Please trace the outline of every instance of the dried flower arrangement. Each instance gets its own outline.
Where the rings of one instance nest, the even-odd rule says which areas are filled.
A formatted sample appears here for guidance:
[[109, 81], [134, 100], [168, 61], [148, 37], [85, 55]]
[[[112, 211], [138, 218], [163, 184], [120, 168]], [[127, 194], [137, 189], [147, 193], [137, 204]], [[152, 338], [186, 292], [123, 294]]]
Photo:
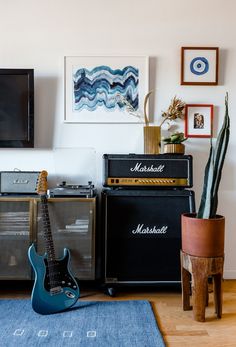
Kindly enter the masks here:
[[[125, 107], [127, 112], [132, 115], [137, 117], [145, 122], [144, 131], [144, 153], [149, 154], [156, 154], [160, 153], [161, 147], [161, 128], [164, 123], [169, 121], [168, 131], [170, 128], [170, 122], [175, 120], [178, 118], [183, 119], [184, 115], [185, 103], [180, 99], [175, 96], [172, 100], [166, 112], [162, 112], [163, 120], [159, 126], [149, 126], [149, 118], [147, 114], [147, 108], [148, 102], [153, 90], [149, 91], [144, 98], [144, 106], [143, 113], [138, 110], [135, 110], [129, 101], [123, 95], [119, 94], [116, 102], [122, 103]], [[169, 137], [165, 140], [168, 144], [179, 145], [176, 147], [181, 147], [181, 152], [184, 151], [184, 145], [181, 144], [181, 142], [185, 141], [184, 134], [182, 133], [174, 133]], [[176, 146], [172, 146], [174, 151]]]
[[160, 125], [161, 126], [168, 120], [170, 121], [178, 119], [176, 118], [183, 119], [184, 117], [185, 102], [175, 96], [171, 101], [170, 105], [167, 110], [167, 111], [162, 113], [162, 117], [164, 117], [164, 118]]
[[126, 111], [130, 114], [134, 116], [140, 118], [138, 119], [143, 120], [144, 118], [145, 124], [147, 127], [149, 124], [149, 118], [147, 115], [147, 108], [148, 100], [153, 91], [151, 91], [147, 93], [144, 100], [144, 109], [143, 114], [141, 111], [137, 110], [135, 110], [131, 103], [122, 95], [120, 94], [117, 95], [117, 102], [122, 104], [125, 105]]
[[[172, 121], [178, 119], [176, 118], [183, 119], [184, 115], [185, 102], [175, 96], [171, 101], [171, 102], [167, 110], [168, 111], [162, 112], [162, 117], [164, 117], [163, 121], [161, 122], [160, 127], [167, 121]], [[148, 126], [150, 121], [149, 122], [149, 118], [147, 114], [147, 108], [148, 102], [150, 95], [155, 91], [151, 90], [146, 95], [144, 99], [144, 108], [143, 113], [140, 111], [135, 110], [131, 104], [123, 95], [119, 94], [117, 97], [118, 102], [119, 102], [125, 105], [126, 111], [130, 114], [137, 117], [142, 120], [143, 119], [144, 119], [145, 125]]]

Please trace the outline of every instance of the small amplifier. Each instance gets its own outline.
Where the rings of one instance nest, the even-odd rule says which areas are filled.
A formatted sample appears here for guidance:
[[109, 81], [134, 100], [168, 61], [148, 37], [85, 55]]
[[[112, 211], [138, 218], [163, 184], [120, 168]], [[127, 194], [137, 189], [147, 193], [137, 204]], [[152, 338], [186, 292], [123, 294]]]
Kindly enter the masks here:
[[36, 194], [37, 182], [38, 177], [40, 172], [32, 171], [3, 171], [1, 172], [0, 173], [0, 193], [3, 194]]
[[192, 187], [192, 155], [166, 154], [148, 155], [142, 154], [130, 154], [126, 155], [120, 154], [104, 154], [104, 174], [105, 178], [104, 182], [104, 186], [109, 187], [161, 187], [172, 188], [177, 187], [188, 188]]

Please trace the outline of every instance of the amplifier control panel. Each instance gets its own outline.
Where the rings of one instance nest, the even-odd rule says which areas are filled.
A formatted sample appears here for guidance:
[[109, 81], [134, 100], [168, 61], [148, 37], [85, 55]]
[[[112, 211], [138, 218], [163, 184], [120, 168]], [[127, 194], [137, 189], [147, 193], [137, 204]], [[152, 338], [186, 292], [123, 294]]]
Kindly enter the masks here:
[[190, 181], [186, 178], [126, 178], [114, 177], [112, 178], [107, 178], [107, 185], [112, 186], [121, 186], [119, 185], [126, 186], [138, 186], [142, 185], [149, 186], [147, 185], [153, 186], [157, 185], [158, 186], [188, 186]]

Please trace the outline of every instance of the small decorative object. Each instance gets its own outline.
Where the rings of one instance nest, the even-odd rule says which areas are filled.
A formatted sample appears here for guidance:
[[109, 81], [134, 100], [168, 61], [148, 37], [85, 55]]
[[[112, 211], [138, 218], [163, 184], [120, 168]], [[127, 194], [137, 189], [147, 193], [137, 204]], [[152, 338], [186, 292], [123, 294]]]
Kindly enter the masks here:
[[65, 57], [65, 122], [78, 123], [137, 123], [138, 119], [134, 117], [126, 110], [125, 105], [117, 100], [119, 94], [125, 98], [132, 106], [135, 111], [144, 103], [144, 97], [148, 90], [148, 57], [142, 56], [82, 56], [80, 57]]
[[159, 154], [161, 149], [161, 128], [164, 123], [168, 121], [168, 122], [173, 121], [179, 118], [181, 119], [184, 117], [184, 113], [185, 103], [180, 99], [175, 96], [171, 101], [171, 103], [167, 111], [162, 113], [163, 120], [159, 126], [151, 126], [147, 112], [147, 108], [148, 102], [150, 97], [154, 90], [149, 91], [144, 98], [144, 110], [142, 114], [140, 111], [134, 109], [129, 101], [121, 96], [120, 97], [120, 101], [125, 105], [127, 112], [139, 118], [144, 120], [145, 124], [144, 129], [144, 154]]
[[[158, 152], [152, 152], [154, 151], [146, 145], [146, 139], [149, 138], [151, 142], [150, 130], [151, 131], [153, 132], [153, 140], [158, 133], [159, 139], [161, 138], [161, 128], [164, 123], [167, 122], [175, 121], [177, 119], [183, 119], [184, 115], [184, 113], [185, 103], [180, 99], [175, 96], [171, 101], [170, 105], [166, 111], [162, 113], [162, 117], [164, 118], [161, 123], [160, 126], [150, 127], [147, 128], [147, 125], [144, 129], [144, 153], [149, 153], [148, 151], [152, 151], [151, 153], [160, 153], [160, 141], [158, 144]], [[175, 153], [182, 153], [183, 150], [184, 152], [184, 145], [182, 145], [178, 146], [176, 141], [175, 145], [167, 146], [169, 150], [175, 151]], [[149, 92], [145, 100], [147, 102], [148, 98], [152, 92]], [[145, 112], [145, 116], [147, 119], [147, 115]], [[167, 152], [170, 153], [174, 153], [172, 152]], [[172, 147], [172, 149], [169, 148]]]
[[211, 141], [210, 151], [208, 161], [205, 168], [205, 172], [202, 196], [199, 209], [197, 214], [182, 214], [182, 251], [193, 256], [206, 257], [211, 257], [224, 256], [224, 247], [225, 219], [222, 215], [217, 215], [218, 195], [218, 191], [222, 173], [223, 166], [228, 145], [230, 130], [230, 121], [228, 111], [228, 94], [226, 94], [225, 101], [225, 115], [223, 124], [214, 146]]
[[150, 126], [149, 123], [149, 118], [147, 114], [147, 107], [149, 98], [153, 92], [154, 91], [150, 91], [145, 97], [144, 102], [144, 118], [145, 122], [144, 131], [144, 154], [159, 154], [161, 149], [161, 126]]
[[147, 154], [159, 154], [161, 150], [161, 127], [159, 126], [151, 126], [147, 125], [149, 126], [144, 126], [144, 153]]
[[219, 47], [181, 47], [181, 85], [218, 85], [218, 69], [219, 51]]
[[186, 139], [183, 132], [176, 132], [172, 134], [171, 133], [170, 137], [164, 138], [163, 141], [165, 143], [164, 146], [164, 153], [171, 153], [184, 154], [185, 152], [185, 146], [183, 143], [187, 138]]
[[212, 133], [213, 111], [213, 105], [205, 104], [187, 104], [185, 110], [185, 137], [201, 137], [203, 138], [212, 137]]
[[144, 99], [144, 104], [143, 113], [138, 110], [135, 110], [129, 101], [121, 95], [119, 95], [118, 100], [125, 105], [127, 112], [132, 115], [139, 118], [139, 119], [144, 120], [145, 124], [144, 129], [144, 153], [147, 154], [158, 154], [160, 153], [161, 145], [161, 127], [159, 126], [150, 126], [150, 121], [148, 116], [147, 111], [148, 102], [150, 97], [153, 92], [153, 90], [151, 90], [151, 91], [147, 93]]

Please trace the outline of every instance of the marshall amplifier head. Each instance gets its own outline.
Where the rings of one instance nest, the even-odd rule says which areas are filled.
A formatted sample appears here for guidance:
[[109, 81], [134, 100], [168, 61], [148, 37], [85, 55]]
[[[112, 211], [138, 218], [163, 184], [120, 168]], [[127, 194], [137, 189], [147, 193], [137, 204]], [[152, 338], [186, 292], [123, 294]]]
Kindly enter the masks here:
[[153, 155], [135, 154], [124, 155], [114, 154], [104, 154], [104, 186], [107, 187], [159, 187], [183, 187], [181, 188], [192, 187], [192, 155], [166, 154]]
[[39, 177], [39, 172], [33, 171], [3, 171], [1, 172], [0, 173], [0, 194], [36, 194], [37, 183], [38, 175]]

